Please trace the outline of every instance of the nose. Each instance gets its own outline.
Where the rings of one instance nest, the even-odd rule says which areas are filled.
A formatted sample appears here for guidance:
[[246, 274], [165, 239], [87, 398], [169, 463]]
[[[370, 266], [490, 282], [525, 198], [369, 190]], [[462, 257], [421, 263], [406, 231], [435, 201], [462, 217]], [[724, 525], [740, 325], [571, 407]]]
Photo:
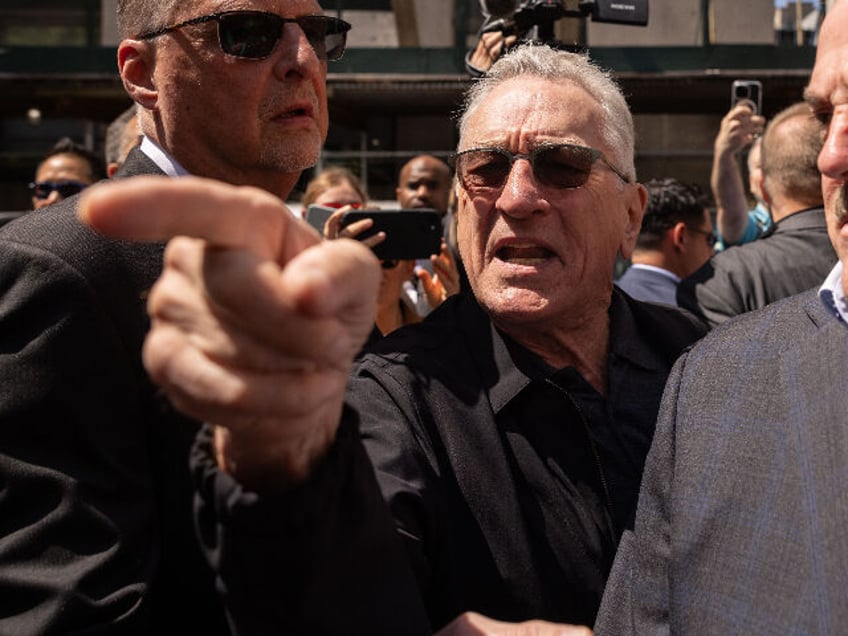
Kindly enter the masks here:
[[517, 218], [526, 217], [540, 210], [540, 202], [545, 199], [539, 189], [531, 164], [527, 159], [519, 158], [514, 161], [495, 205], [505, 214]]
[[848, 107], [835, 109], [825, 135], [824, 143], [818, 158], [818, 167], [821, 173], [827, 177], [840, 181], [848, 179]]
[[275, 70], [278, 76], [282, 78], [292, 72], [307, 75], [312, 72], [316, 72], [321, 65], [318, 55], [310, 43], [302, 28], [297, 23], [285, 23], [283, 27], [282, 37], [275, 50], [276, 56]]

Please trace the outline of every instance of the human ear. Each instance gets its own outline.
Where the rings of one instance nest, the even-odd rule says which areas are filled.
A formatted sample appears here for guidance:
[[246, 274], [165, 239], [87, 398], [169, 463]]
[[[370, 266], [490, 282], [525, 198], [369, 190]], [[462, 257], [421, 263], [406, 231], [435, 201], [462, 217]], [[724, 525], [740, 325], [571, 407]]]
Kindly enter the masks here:
[[686, 225], [682, 222], [678, 222], [670, 231], [673, 245], [679, 250], [682, 251], [686, 240]]
[[633, 183], [625, 186], [629, 191], [625, 196], [627, 197], [625, 212], [627, 216], [620, 248], [621, 257], [628, 260], [631, 256], [641, 228], [642, 220], [648, 199], [648, 193], [645, 187], [639, 183]]
[[158, 95], [153, 76], [155, 65], [152, 45], [145, 41], [126, 39], [119, 44], [117, 54], [119, 70], [125, 90], [131, 98], [143, 108], [150, 110], [155, 110], [158, 99]]

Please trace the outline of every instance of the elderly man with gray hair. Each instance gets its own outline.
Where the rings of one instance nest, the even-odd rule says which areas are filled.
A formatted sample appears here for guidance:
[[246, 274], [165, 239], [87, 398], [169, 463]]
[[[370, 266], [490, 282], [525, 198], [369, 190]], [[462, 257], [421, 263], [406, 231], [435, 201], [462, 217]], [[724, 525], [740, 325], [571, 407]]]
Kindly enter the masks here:
[[[677, 355], [703, 333], [698, 323], [676, 309], [634, 301], [612, 287], [616, 256], [629, 257], [639, 231], [647, 194], [633, 172], [633, 123], [626, 102], [613, 80], [584, 56], [527, 44], [502, 57], [469, 92], [455, 157], [459, 246], [473, 293], [451, 297], [421, 323], [400, 329], [357, 357], [372, 321], [378, 264], [361, 244], [342, 240], [348, 259], [320, 258], [318, 239], [261, 193], [187, 179], [177, 183], [145, 182], [143, 190], [104, 186], [88, 195], [84, 218], [104, 232], [130, 239], [182, 237], [171, 242], [165, 272], [149, 299], [154, 326], [146, 345], [146, 366], [179, 408], [211, 423], [196, 446], [195, 467], [202, 505], [197, 518], [235, 626], [241, 633], [322, 633], [413, 634], [441, 628], [465, 612], [480, 612], [502, 621], [540, 620], [592, 625], [621, 533], [632, 525], [640, 479], [666, 377]], [[147, 195], [160, 201], [160, 211], [144, 208]]]

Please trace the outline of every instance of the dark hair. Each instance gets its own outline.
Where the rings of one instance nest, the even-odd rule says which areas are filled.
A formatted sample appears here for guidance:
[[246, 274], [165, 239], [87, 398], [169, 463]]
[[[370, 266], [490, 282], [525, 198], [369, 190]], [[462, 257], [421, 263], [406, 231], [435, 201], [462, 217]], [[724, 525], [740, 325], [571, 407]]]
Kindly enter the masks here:
[[698, 185], [681, 182], [673, 178], [651, 180], [644, 184], [648, 191], [649, 197], [637, 243], [637, 248], [646, 249], [656, 249], [660, 246], [664, 232], [680, 222], [696, 227], [703, 223], [705, 209], [709, 208], [710, 202]]
[[98, 154], [79, 144], [67, 137], [63, 137], [56, 142], [53, 147], [44, 154], [38, 165], [39, 167], [50, 158], [57, 155], [66, 154], [74, 155], [81, 158], [87, 162], [89, 166], [91, 181], [95, 182], [106, 178], [107, 176], [104, 159]]

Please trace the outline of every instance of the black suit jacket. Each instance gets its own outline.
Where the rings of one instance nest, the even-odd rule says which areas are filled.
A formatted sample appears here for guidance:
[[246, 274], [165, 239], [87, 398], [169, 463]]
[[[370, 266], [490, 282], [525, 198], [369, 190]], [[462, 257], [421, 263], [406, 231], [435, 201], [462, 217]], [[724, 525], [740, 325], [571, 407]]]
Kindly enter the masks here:
[[775, 224], [769, 232], [753, 242], [731, 247], [717, 254], [696, 272], [679, 283], [677, 293], [677, 301], [680, 306], [702, 317], [709, 325], [714, 326], [740, 314], [764, 307], [774, 302], [806, 290], [820, 283], [835, 265], [837, 257], [828, 236], [824, 210], [819, 207], [793, 213]]
[[[25, 215], [0, 230], [0, 634], [137, 633], [227, 633], [222, 611], [218, 608], [210, 573], [195, 542], [192, 520], [192, 489], [187, 467], [188, 448], [199, 426], [174, 413], [158, 395], [143, 369], [140, 352], [148, 324], [145, 306], [147, 292], [161, 271], [162, 244], [130, 244], [105, 239], [81, 224], [76, 218], [77, 196], [56, 205]], [[138, 148], [127, 158], [119, 177], [162, 173]]]
[[444, 625], [462, 611], [473, 610], [504, 620], [544, 619], [589, 624], [593, 621], [621, 527], [629, 525], [665, 379], [676, 356], [704, 332], [694, 318], [674, 308], [635, 301], [615, 290], [610, 311], [609, 393], [605, 399], [591, 392], [573, 369], [555, 371], [497, 330], [470, 293], [451, 297], [422, 322], [394, 331], [363, 355], [351, 374], [345, 415], [335, 444], [306, 484], [281, 494], [244, 492], [228, 475], [218, 471], [207, 439], [202, 438], [196, 457], [198, 481], [202, 502], [197, 519], [221, 578], [237, 633], [396, 635], [422, 634]]

